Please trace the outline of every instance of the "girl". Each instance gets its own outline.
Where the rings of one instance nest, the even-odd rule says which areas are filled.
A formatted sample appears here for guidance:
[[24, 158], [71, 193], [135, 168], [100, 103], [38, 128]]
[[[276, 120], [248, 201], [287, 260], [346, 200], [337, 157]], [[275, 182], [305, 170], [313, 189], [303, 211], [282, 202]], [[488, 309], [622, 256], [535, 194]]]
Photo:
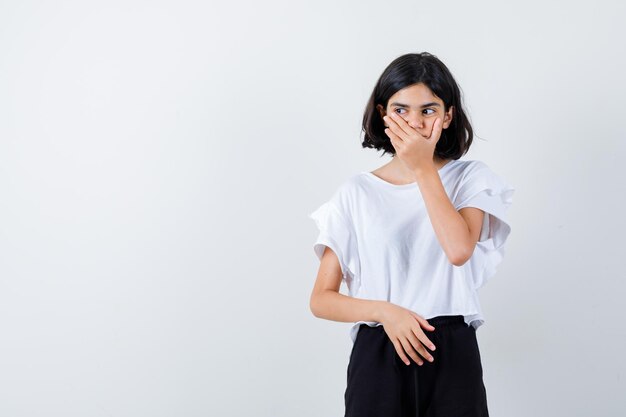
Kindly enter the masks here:
[[[346, 417], [461, 416], [470, 417], [489, 416], [476, 330], [484, 322], [477, 291], [495, 272], [504, 255], [504, 245], [511, 229], [506, 217], [514, 189], [483, 162], [476, 160], [460, 160], [472, 143], [473, 131], [462, 104], [460, 90], [449, 70], [436, 56], [424, 52], [397, 57], [382, 73], [368, 102], [363, 119], [363, 147], [376, 149], [392, 155], [391, 161], [375, 170], [357, 173], [342, 183], [332, 197], [310, 215], [320, 230], [313, 249], [321, 262], [310, 301], [310, 308], [316, 317], [343, 322], [354, 322], [349, 334], [352, 344], [347, 371], [347, 385], [344, 395]], [[349, 295], [338, 293], [342, 280], [347, 284]]]

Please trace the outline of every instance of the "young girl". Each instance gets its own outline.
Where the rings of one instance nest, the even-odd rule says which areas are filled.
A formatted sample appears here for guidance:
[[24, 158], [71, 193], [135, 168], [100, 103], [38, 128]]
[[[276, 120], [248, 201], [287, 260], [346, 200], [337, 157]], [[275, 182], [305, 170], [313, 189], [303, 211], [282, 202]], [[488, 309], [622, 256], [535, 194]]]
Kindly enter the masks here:
[[[372, 172], [366, 171], [353, 175], [341, 184], [333, 196], [310, 215], [320, 230], [313, 249], [321, 262], [310, 302], [311, 310], [316, 317], [343, 322], [354, 322], [349, 334], [353, 344], [347, 369], [347, 385], [344, 396], [347, 417], [460, 416], [468, 417], [489, 416], [476, 330], [484, 322], [477, 291], [495, 272], [504, 255], [504, 246], [511, 229], [506, 217], [514, 189], [480, 160], [459, 160], [468, 150], [473, 140], [473, 131], [462, 105], [460, 89], [447, 67], [436, 56], [425, 53], [404, 55], [394, 60], [382, 73], [367, 104], [363, 120], [363, 147], [376, 149], [392, 155], [391, 161]], [[349, 295], [338, 293], [342, 279], [347, 284]]]

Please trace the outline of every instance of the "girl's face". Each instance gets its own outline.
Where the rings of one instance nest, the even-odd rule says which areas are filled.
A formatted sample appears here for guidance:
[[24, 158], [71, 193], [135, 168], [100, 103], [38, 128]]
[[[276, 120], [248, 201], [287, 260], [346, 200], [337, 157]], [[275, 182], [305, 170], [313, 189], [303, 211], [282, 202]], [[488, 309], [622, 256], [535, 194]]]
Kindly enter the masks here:
[[407, 87], [396, 92], [389, 100], [386, 108], [379, 104], [376, 108], [379, 110], [381, 119], [388, 113], [394, 112], [401, 116], [408, 124], [419, 132], [422, 136], [429, 136], [432, 130], [434, 122], [437, 118], [441, 118], [443, 122], [442, 129], [448, 128], [452, 120], [454, 107], [451, 105], [447, 112], [444, 109], [444, 103], [439, 97], [435, 96], [429, 88], [424, 83], [419, 83]]

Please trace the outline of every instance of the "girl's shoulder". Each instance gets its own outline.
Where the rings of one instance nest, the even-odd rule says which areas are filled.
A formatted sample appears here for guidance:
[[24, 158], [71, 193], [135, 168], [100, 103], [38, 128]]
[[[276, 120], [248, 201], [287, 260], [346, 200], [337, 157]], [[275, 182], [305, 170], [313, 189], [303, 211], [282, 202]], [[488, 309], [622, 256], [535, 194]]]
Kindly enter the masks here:
[[343, 209], [349, 206], [349, 202], [352, 200], [356, 190], [359, 186], [360, 179], [359, 178], [359, 174], [354, 174], [342, 179], [334, 189], [325, 203], [339, 209]]
[[331, 199], [337, 206], [346, 208], [356, 199], [359, 193], [364, 187], [364, 181], [362, 173], [356, 173], [344, 178], [337, 187]]
[[454, 168], [461, 172], [466, 173], [472, 172], [476, 171], [489, 169], [488, 165], [484, 162], [480, 160], [462, 160], [460, 159], [455, 161], [455, 165]]
[[352, 174], [342, 180], [337, 187], [333, 195], [333, 198], [336, 199], [348, 198], [362, 190], [366, 183], [365, 176], [365, 171], [360, 172]]
[[462, 182], [480, 179], [480, 178], [485, 179], [497, 180], [501, 178], [488, 164], [481, 160], [457, 160], [455, 166], [451, 169], [457, 178], [458, 182]]

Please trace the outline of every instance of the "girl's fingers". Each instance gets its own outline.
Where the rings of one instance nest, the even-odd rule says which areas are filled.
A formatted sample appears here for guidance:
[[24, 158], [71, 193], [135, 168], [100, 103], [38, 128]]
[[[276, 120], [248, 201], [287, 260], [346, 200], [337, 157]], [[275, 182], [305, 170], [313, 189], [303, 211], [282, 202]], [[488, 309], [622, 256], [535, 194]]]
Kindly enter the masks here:
[[[424, 346], [428, 346], [432, 351], [436, 350], [435, 346], [426, 335], [421, 336], [423, 337], [419, 337], [419, 339], [423, 344]], [[430, 355], [429, 352], [428, 355]]]
[[413, 347], [422, 357], [430, 362], [434, 362], [434, 357], [427, 351], [424, 345], [426, 344], [431, 345], [431, 344], [425, 336], [420, 336], [413, 332], [409, 337], [409, 341]]
[[402, 131], [402, 130], [397, 124], [394, 119], [388, 116], [386, 116], [383, 118], [388, 125], [388, 126], [385, 130], [385, 132], [391, 132], [397, 135], [399, 135]]
[[421, 328], [419, 330], [415, 329], [413, 331], [414, 334], [417, 338], [423, 345], [428, 347], [429, 349], [434, 351], [435, 350], [435, 346], [426, 335]]
[[422, 329], [423, 328], [430, 328], [434, 331], [435, 327], [429, 324], [425, 319], [413, 312], [411, 312], [414, 317], [415, 317], [422, 327], [420, 327], [421, 333], [422, 335], [419, 333], [414, 332], [419, 339], [423, 342], [425, 346], [428, 346], [428, 348], [434, 351], [436, 348], [435, 346], [428, 338], [424, 333]]
[[419, 137], [424, 139], [428, 139], [428, 137], [423, 135], [416, 129], [412, 127], [401, 117], [395, 113], [391, 113], [391, 117], [389, 117], [392, 124], [398, 127], [400, 133], [405, 134], [407, 138], [411, 137], [415, 134], [419, 135]]
[[427, 320], [415, 313], [416, 312], [411, 311], [411, 313], [422, 326], [430, 329], [434, 331], [435, 327], [429, 324]]
[[410, 365], [410, 361], [409, 360], [405, 354], [403, 349], [399, 342], [396, 340], [391, 342], [393, 343], [393, 344], [397, 353], [405, 364], [408, 365]]
[[389, 122], [396, 125], [400, 130], [402, 132], [407, 135], [411, 135], [414, 130], [414, 129], [410, 127], [406, 121], [401, 117], [396, 114], [398, 113], [391, 113], [390, 116], [385, 116], [390, 118], [386, 120]]
[[397, 133], [392, 130], [392, 128], [387, 128], [384, 130], [385, 132], [391, 140], [402, 141], [402, 139]]
[[441, 128], [442, 126], [442, 122], [440, 118], [437, 118], [434, 123], [433, 126], [433, 128], [431, 134], [428, 139], [433, 139], [439, 136], [442, 130]]
[[385, 133], [389, 136], [391, 144], [396, 151], [396, 154], [400, 149], [401, 143], [402, 143], [400, 139], [394, 134], [392, 132], [388, 132], [388, 129], [385, 129]]
[[422, 365], [423, 362], [421, 358], [417, 353], [415, 348], [411, 342], [407, 339], [403, 337], [400, 341], [401, 345], [402, 345], [404, 350], [418, 365]]

